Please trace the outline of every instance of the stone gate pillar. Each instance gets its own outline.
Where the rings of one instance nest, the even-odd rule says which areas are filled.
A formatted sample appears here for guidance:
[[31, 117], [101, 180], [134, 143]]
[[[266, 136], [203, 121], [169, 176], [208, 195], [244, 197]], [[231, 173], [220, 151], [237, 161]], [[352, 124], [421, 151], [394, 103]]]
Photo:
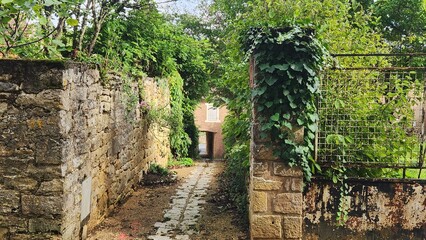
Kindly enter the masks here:
[[[302, 193], [303, 187], [303, 172], [298, 168], [291, 168], [286, 165], [284, 159], [279, 159], [274, 156], [271, 148], [266, 147], [267, 139], [260, 139], [260, 127], [257, 114], [255, 109], [257, 109], [256, 103], [252, 100], [253, 118], [251, 141], [250, 168], [249, 201], [250, 235], [250, 240], [265, 239], [302, 239], [302, 217], [303, 197]], [[254, 83], [255, 73], [255, 63], [252, 59], [250, 62], [250, 84], [252, 89], [256, 87]], [[303, 129], [298, 129], [294, 134], [297, 141], [303, 141]]]

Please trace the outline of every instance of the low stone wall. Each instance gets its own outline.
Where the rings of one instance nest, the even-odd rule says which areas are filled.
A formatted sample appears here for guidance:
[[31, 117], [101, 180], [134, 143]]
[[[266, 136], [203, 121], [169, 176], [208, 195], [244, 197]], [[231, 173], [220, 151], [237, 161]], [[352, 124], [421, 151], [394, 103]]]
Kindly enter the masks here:
[[426, 239], [426, 181], [423, 180], [399, 182], [394, 180], [377, 180], [372, 179], [364, 180], [348, 180], [349, 190], [348, 201], [349, 205], [348, 220], [344, 227], [336, 227], [335, 221], [339, 196], [339, 191], [331, 182], [323, 180], [317, 179], [307, 185], [304, 194], [304, 239], [358, 239], [417, 239], [421, 240]]
[[[169, 130], [152, 125], [148, 126], [138, 108], [138, 84], [125, 87], [122, 79], [112, 76], [108, 87], [102, 87], [98, 71], [80, 63], [66, 63], [58, 62], [1, 60], [0, 66], [0, 239], [79, 239], [102, 220], [115, 206], [127, 197], [142, 178], [150, 163], [155, 162], [165, 165], [170, 154], [168, 136]], [[153, 80], [144, 79], [141, 85], [151, 98], [169, 104], [169, 90], [159, 87]], [[134, 105], [129, 104], [131, 97], [137, 97]], [[129, 97], [130, 91], [137, 94]]]

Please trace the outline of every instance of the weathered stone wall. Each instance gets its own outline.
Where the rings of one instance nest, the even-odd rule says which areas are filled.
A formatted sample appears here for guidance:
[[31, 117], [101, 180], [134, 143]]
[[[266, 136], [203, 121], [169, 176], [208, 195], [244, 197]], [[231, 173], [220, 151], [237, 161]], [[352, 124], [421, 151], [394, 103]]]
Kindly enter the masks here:
[[[250, 169], [249, 202], [250, 236], [251, 240], [262, 239], [301, 239], [302, 235], [303, 185], [303, 172], [298, 168], [291, 168], [286, 165], [282, 159], [277, 159], [273, 154], [273, 150], [267, 147], [269, 139], [260, 139], [260, 127], [257, 114], [254, 109], [257, 109], [256, 102], [253, 102], [253, 121], [251, 144]], [[254, 61], [251, 62], [250, 72], [252, 87], [256, 87], [254, 84]], [[300, 142], [303, 138], [303, 128], [294, 133], [297, 138], [293, 140]]]
[[349, 188], [348, 201], [349, 205], [348, 220], [344, 227], [337, 227], [335, 223], [339, 193], [338, 189], [329, 181], [317, 179], [307, 185], [304, 195], [304, 239], [378, 239], [417, 239], [421, 240], [426, 239], [426, 180], [400, 182], [393, 180], [348, 180]]
[[[108, 87], [103, 87], [97, 70], [91, 69], [84, 64], [37, 61], [0, 61], [0, 239], [50, 239], [55, 237], [65, 239], [78, 239], [102, 220], [116, 205], [130, 194], [147, 169], [150, 163], [155, 162], [165, 165], [169, 155], [168, 134], [169, 130], [152, 125], [148, 126], [138, 108], [138, 85], [131, 86], [136, 94], [136, 104], [129, 106], [129, 88], [124, 88], [122, 79], [112, 76]], [[170, 102], [168, 90], [158, 86], [153, 80], [143, 79], [144, 93], [164, 104]]]

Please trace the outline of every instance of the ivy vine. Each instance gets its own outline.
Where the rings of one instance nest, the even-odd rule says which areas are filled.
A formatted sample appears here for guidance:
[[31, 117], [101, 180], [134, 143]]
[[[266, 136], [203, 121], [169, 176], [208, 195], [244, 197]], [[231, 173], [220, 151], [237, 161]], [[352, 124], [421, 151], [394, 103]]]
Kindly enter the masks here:
[[[315, 162], [313, 157], [315, 133], [317, 128], [318, 115], [316, 109], [315, 98], [319, 91], [319, 73], [322, 68], [327, 52], [321, 44], [315, 37], [314, 31], [310, 27], [292, 26], [278, 29], [262, 28], [253, 28], [249, 30], [244, 41], [247, 54], [255, 59], [256, 70], [255, 85], [252, 91], [252, 97], [255, 103], [258, 121], [260, 125], [260, 137], [264, 139], [270, 139], [270, 144], [274, 151], [274, 155], [284, 160], [291, 166], [299, 166], [303, 171], [306, 179], [310, 180], [313, 172], [320, 167]], [[302, 142], [297, 140], [295, 134], [298, 130], [304, 133]]]

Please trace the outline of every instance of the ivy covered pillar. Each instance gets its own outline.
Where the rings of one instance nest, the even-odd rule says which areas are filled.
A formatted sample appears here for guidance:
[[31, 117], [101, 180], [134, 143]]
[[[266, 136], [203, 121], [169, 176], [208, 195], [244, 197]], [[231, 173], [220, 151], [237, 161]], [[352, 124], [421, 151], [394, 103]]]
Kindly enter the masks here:
[[250, 236], [251, 240], [262, 239], [301, 239], [303, 234], [302, 230], [303, 204], [303, 179], [310, 180], [312, 168], [316, 167], [313, 157], [315, 133], [317, 127], [316, 123], [318, 119], [315, 106], [315, 95], [318, 91], [318, 79], [317, 75], [325, 52], [314, 36], [312, 29], [297, 27], [291, 27], [283, 29], [251, 29], [247, 36], [246, 42], [247, 50], [250, 56], [250, 83], [252, 91], [252, 121], [250, 167], [249, 202]]

